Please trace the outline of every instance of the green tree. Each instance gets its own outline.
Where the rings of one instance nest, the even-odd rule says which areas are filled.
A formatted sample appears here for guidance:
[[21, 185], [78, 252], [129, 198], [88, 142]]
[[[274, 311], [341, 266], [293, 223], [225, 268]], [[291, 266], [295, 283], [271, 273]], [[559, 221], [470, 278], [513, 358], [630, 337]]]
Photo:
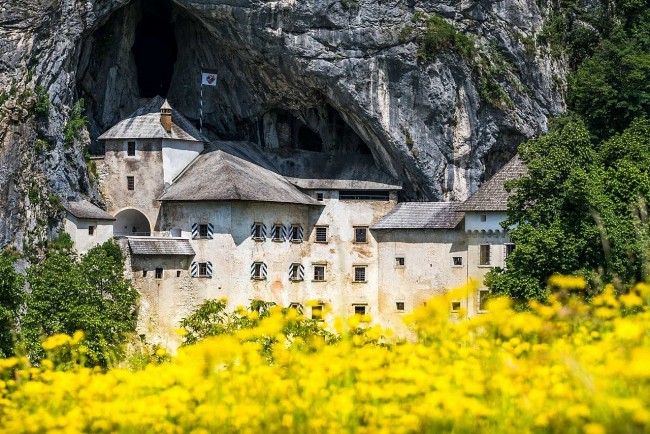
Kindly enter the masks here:
[[6, 357], [13, 354], [18, 314], [23, 297], [23, 288], [24, 280], [22, 276], [15, 271], [14, 266], [15, 257], [6, 252], [0, 253], [0, 357]]
[[106, 366], [123, 355], [123, 345], [128, 337], [135, 329], [137, 292], [124, 277], [124, 259], [118, 246], [112, 240], [90, 250], [79, 259], [66, 250], [51, 250], [43, 262], [30, 268], [28, 275], [30, 291], [26, 301], [26, 309], [22, 329], [28, 353], [33, 360], [39, 360], [44, 354], [40, 345], [43, 337], [59, 333], [73, 334], [77, 330], [82, 330], [86, 334], [87, 360], [88, 365]]
[[531, 299], [543, 299], [547, 296], [546, 281], [553, 273], [584, 275], [591, 283], [591, 291], [597, 291], [601, 281], [618, 281], [623, 285], [644, 279], [649, 230], [644, 203], [650, 195], [650, 123], [645, 120], [635, 121], [628, 130], [600, 144], [593, 142], [589, 131], [579, 117], [573, 117], [564, 121], [554, 130], [540, 139], [528, 142], [520, 147], [520, 155], [528, 167], [528, 175], [509, 184], [517, 192], [510, 198], [508, 217], [503, 226], [510, 228], [511, 238], [517, 247], [507, 260], [507, 270], [495, 269], [486, 276], [486, 284], [497, 294], [508, 295], [522, 302]]

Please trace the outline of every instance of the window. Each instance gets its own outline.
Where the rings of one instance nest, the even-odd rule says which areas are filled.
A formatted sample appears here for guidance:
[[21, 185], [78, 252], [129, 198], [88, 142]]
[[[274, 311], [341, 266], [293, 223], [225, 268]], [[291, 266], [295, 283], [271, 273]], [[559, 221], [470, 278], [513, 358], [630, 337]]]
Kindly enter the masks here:
[[127, 190], [132, 191], [134, 191], [134, 177], [132, 176], [127, 176]]
[[317, 320], [322, 320], [323, 318], [323, 305], [318, 305], [312, 306], [311, 311], [311, 318]]
[[354, 227], [354, 242], [357, 243], [366, 243], [367, 241], [367, 227]]
[[272, 228], [271, 235], [271, 239], [276, 242], [280, 242], [284, 241], [285, 237], [285, 230], [283, 225], [281, 224], [274, 224]]
[[302, 226], [298, 225], [292, 225], [290, 231], [290, 241], [294, 243], [301, 243], [303, 240], [304, 232]]
[[155, 278], [158, 279], [162, 279], [163, 277], [163, 268], [156, 268], [155, 271]]
[[339, 192], [339, 200], [366, 200], [389, 201], [389, 192], [380, 190], [344, 190]]
[[94, 234], [95, 226], [92, 226], [92, 225], [88, 227], [88, 234], [91, 236], [95, 235]]
[[324, 265], [314, 265], [313, 270], [314, 271], [314, 275], [313, 280], [316, 281], [325, 281], [325, 276], [326, 266]]
[[199, 224], [198, 227], [199, 237], [202, 238], [208, 238], [208, 225], [206, 224]]
[[181, 277], [181, 272], [182, 271], [178, 270], [176, 272], [176, 277]]
[[353, 281], [358, 283], [362, 283], [366, 282], [366, 266], [354, 266], [354, 279]]
[[317, 226], [315, 230], [316, 234], [315, 239], [316, 242], [321, 243], [327, 243], [328, 239], [327, 235], [328, 229], [326, 226]]
[[265, 280], [267, 276], [267, 267], [265, 263], [261, 262], [254, 262], [251, 266], [251, 279], [256, 280]]
[[488, 215], [482, 214], [478, 217], [480, 217], [480, 222], [486, 222], [487, 220], [487, 216]]
[[489, 299], [489, 290], [485, 289], [482, 289], [478, 291], [478, 311], [481, 312], [487, 312], [487, 302]]
[[490, 265], [490, 245], [480, 245], [479, 265], [482, 266], [486, 266]]
[[290, 265], [289, 272], [289, 279], [292, 281], [300, 281], [304, 280], [304, 268], [301, 264], [297, 263], [294, 263]]
[[[191, 277], [195, 278], [198, 277], [212, 277], [213, 266], [211, 262], [207, 261], [208, 262], [192, 262], [191, 267]], [[180, 272], [177, 272], [177, 276], [180, 276]]]
[[142, 273], [142, 277], [147, 277], [147, 271], [149, 270], [143, 269]]
[[254, 240], [258, 241], [262, 241], [264, 240], [266, 236], [266, 231], [265, 226], [263, 223], [255, 222], [251, 227], [251, 236]]
[[460, 256], [455, 256], [453, 257], [452, 258], [452, 265], [457, 267], [463, 265], [463, 258]]
[[291, 302], [289, 305], [289, 309], [294, 309], [300, 313], [302, 314], [303, 310], [303, 307], [301, 303], [295, 302]]
[[405, 309], [405, 303], [403, 302], [396, 302], [396, 310], [400, 312], [403, 312]]
[[457, 312], [460, 310], [461, 306], [461, 302], [459, 301], [452, 301], [451, 304], [451, 311], [453, 312]]
[[127, 143], [127, 156], [135, 156], [136, 150], [136, 142], [134, 141], [130, 141], [128, 142]]
[[316, 195], [317, 200], [320, 201], [324, 201], [324, 193], [322, 192], [317, 192]]
[[367, 306], [365, 305], [353, 305], [354, 310], [354, 314], [359, 315], [365, 315]]
[[505, 258], [508, 258], [512, 253], [515, 249], [515, 244], [510, 243], [506, 243], [505, 246]]
[[395, 267], [398, 268], [404, 268], [405, 266], [405, 258], [401, 256], [397, 257], [395, 257]]

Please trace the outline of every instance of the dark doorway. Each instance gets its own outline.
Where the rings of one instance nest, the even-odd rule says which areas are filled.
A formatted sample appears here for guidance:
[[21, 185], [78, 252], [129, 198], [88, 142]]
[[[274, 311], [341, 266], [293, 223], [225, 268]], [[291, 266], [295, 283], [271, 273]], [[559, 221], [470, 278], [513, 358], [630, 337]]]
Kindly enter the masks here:
[[172, 3], [167, 0], [141, 0], [141, 19], [136, 29], [135, 41], [132, 48], [136, 63], [138, 84], [141, 97], [149, 98], [158, 95], [166, 97], [170, 86], [175, 63], [177, 56], [177, 49], [172, 18]]

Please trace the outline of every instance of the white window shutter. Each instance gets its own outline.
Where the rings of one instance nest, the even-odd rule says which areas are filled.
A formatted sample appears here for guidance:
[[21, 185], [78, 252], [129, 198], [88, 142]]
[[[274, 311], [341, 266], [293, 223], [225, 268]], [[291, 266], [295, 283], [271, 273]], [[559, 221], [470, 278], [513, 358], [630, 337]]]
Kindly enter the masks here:
[[301, 263], [299, 266], [298, 274], [299, 272], [299, 278], [300, 280], [304, 280], [304, 267]]
[[256, 264], [255, 262], [251, 264], [250, 272], [250, 276], [251, 278], [255, 278], [255, 270]]
[[289, 272], [289, 278], [291, 281], [293, 274], [294, 264], [290, 264], [288, 274]]
[[254, 238], [255, 238], [255, 235], [256, 223], [253, 223], [251, 227], [251, 237]]
[[198, 277], [198, 263], [196, 262], [192, 262], [191, 267], [191, 277]]
[[282, 230], [282, 234], [281, 236], [283, 241], [285, 241], [288, 239], [288, 235], [290, 230], [290, 227], [284, 226], [285, 225], [281, 226]]
[[267, 267], [266, 263], [262, 263], [261, 266], [261, 277], [264, 279], [268, 278], [267, 277]]
[[304, 231], [301, 225], [297, 227], [298, 233], [298, 237], [301, 242], [304, 238]]
[[266, 226], [265, 224], [261, 224], [261, 234], [262, 238], [266, 238]]
[[213, 267], [212, 262], [209, 261], [206, 263], [207, 277], [212, 277], [213, 273]]
[[191, 227], [191, 235], [192, 239], [197, 239], [199, 236], [198, 225], [197, 223], [193, 223]]
[[273, 225], [271, 231], [271, 239], [275, 239], [274, 240], [278, 238], [277, 229], [277, 225]]
[[208, 223], [208, 238], [213, 239], [214, 227], [212, 223]]

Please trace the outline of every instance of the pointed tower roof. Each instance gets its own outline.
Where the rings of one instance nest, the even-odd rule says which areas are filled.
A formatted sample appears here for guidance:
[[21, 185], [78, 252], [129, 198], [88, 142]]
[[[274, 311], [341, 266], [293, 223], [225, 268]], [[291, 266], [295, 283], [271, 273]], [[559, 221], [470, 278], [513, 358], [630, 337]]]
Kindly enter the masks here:
[[[209, 142], [209, 140], [198, 131], [187, 118], [186, 118], [179, 112], [171, 107], [168, 102], [160, 96], [156, 96], [150, 100], [143, 106], [118, 123], [103, 134], [99, 136], [98, 140], [121, 139], [170, 139], [200, 142]], [[170, 132], [165, 131], [160, 121], [160, 113], [161, 109], [171, 109], [173, 122]]]

